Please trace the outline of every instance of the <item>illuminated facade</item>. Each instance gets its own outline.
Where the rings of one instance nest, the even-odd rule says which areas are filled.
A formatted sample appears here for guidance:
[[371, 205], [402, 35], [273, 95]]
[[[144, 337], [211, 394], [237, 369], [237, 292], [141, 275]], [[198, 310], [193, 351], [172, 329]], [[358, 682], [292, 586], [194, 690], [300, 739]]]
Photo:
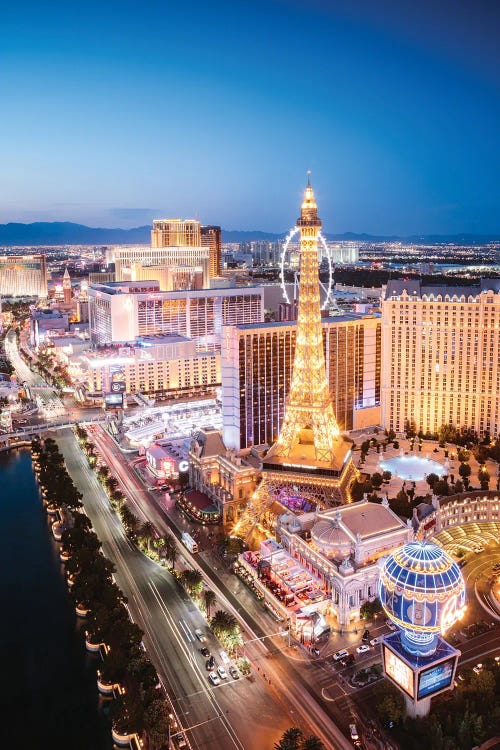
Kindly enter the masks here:
[[90, 336], [93, 345], [103, 345], [111, 343], [133, 342], [137, 337], [162, 333], [175, 333], [195, 340], [199, 350], [220, 349], [223, 326], [262, 321], [264, 312], [262, 288], [254, 287], [223, 289], [161, 292], [157, 281], [138, 282], [119, 282], [90, 286], [88, 291], [89, 301]]
[[297, 335], [291, 384], [286, 406], [284, 420], [277, 440], [270, 452], [270, 456], [280, 459], [286, 459], [294, 455], [299, 445], [306, 446], [298, 449], [303, 452], [307, 451], [314, 460], [326, 464], [332, 464], [339, 447], [340, 432], [334, 414], [326, 375], [319, 290], [318, 237], [322, 225], [317, 213], [317, 207], [311, 186], [308, 182], [301, 210], [301, 215], [297, 222], [300, 232], [300, 284], [297, 325]]
[[254, 464], [246, 457], [227, 450], [222, 440], [220, 431], [209, 428], [203, 428], [196, 434], [191, 442], [189, 457], [189, 468], [190, 486], [195, 489], [206, 494], [219, 509], [223, 524], [231, 524], [243, 513], [247, 503], [255, 489], [258, 478], [258, 472]]
[[153, 221], [153, 228], [151, 232], [151, 244], [152, 248], [165, 248], [175, 246], [182, 246], [197, 247], [201, 246], [201, 241], [200, 222], [196, 220], [182, 220], [177, 217], [172, 219], [159, 219]]
[[328, 610], [337, 618], [339, 625], [343, 626], [360, 619], [360, 609], [363, 603], [373, 601], [378, 594], [379, 560], [394, 549], [411, 540], [413, 532], [409, 523], [404, 523], [390, 508], [387, 501], [377, 504], [363, 500], [333, 509], [296, 515], [288, 512], [279, 517], [276, 530], [276, 535], [281, 545], [293, 559], [303, 567], [313, 579], [315, 588], [325, 593], [325, 600], [321, 608], [328, 606]]
[[[136, 280], [148, 280], [148, 269], [150, 269], [149, 278], [154, 278], [159, 269], [177, 269], [178, 274], [182, 268], [200, 270], [203, 275], [203, 287], [209, 287], [209, 267], [210, 249], [200, 246], [182, 246], [154, 247], [134, 246], [119, 248], [114, 248], [115, 277], [116, 281], [130, 281], [135, 273], [140, 274], [141, 278]], [[171, 283], [175, 280], [175, 272], [171, 271]]]
[[409, 420], [414, 420], [417, 431], [436, 433], [443, 424], [473, 428], [481, 438], [488, 432], [493, 438], [500, 434], [500, 279], [482, 279], [480, 285], [467, 287], [423, 286], [419, 280], [389, 280], [382, 304], [382, 423], [386, 428], [401, 432], [405, 430]]
[[123, 391], [129, 394], [140, 392], [152, 395], [187, 395], [212, 391], [220, 384], [220, 355], [214, 351], [196, 352], [196, 342], [171, 333], [170, 335], [143, 337], [137, 340], [134, 346], [112, 347], [101, 349], [79, 356], [81, 377], [90, 392], [113, 393], [113, 383], [123, 383]]
[[388, 616], [397, 626], [398, 631], [382, 639], [384, 671], [387, 677], [404, 693], [409, 713], [414, 716], [425, 715], [430, 711], [430, 696], [453, 688], [453, 680], [460, 652], [450, 646], [441, 636], [458, 620], [462, 618], [465, 608], [465, 584], [460, 568], [451, 555], [437, 545], [427, 541], [413, 541], [396, 550], [387, 557], [381, 570], [378, 590], [381, 603]]
[[290, 388], [285, 407], [285, 414], [277, 440], [263, 459], [261, 483], [235, 527], [235, 533], [248, 537], [272, 506], [281, 502], [281, 491], [302, 494], [323, 507], [345, 502], [348, 496], [348, 488], [356, 472], [351, 458], [351, 444], [342, 437], [334, 415], [326, 372], [319, 290], [318, 237], [322, 224], [319, 218], [312, 188], [308, 181], [297, 225], [300, 232], [300, 278], [295, 350]]
[[209, 248], [209, 276], [212, 278], [220, 276], [222, 267], [221, 263], [222, 253], [222, 234], [220, 226], [210, 225], [202, 225], [200, 229], [201, 237], [201, 246]]
[[[237, 449], [266, 444], [270, 445], [276, 441], [283, 421], [286, 400], [288, 396], [295, 350], [297, 326], [295, 322], [248, 324], [224, 329], [222, 350], [222, 393], [224, 441], [228, 447]], [[380, 424], [380, 336], [381, 326], [379, 318], [348, 315], [322, 320], [323, 338], [327, 378], [334, 409], [340, 428], [345, 431]]]
[[45, 254], [39, 255], [26, 255], [18, 256], [12, 255], [0, 256], [0, 297], [32, 297], [47, 298], [47, 275]]

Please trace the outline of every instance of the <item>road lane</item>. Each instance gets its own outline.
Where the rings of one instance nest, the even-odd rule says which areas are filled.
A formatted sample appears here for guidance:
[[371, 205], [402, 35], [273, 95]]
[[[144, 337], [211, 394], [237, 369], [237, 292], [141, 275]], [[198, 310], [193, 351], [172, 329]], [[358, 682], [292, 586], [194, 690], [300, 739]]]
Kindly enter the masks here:
[[[84, 505], [103, 544], [103, 552], [117, 565], [116, 580], [128, 598], [130, 611], [134, 620], [145, 632], [145, 643], [162, 680], [174, 699], [174, 706], [184, 728], [203, 724], [187, 734], [194, 748], [206, 750], [264, 750], [271, 747], [291, 722], [271, 693], [256, 679], [227, 680], [215, 692], [208, 682], [204, 662], [195, 641], [188, 641], [179, 623], [184, 621], [192, 634], [196, 627], [206, 628], [202, 616], [171, 575], [140, 553], [124, 534], [122, 527], [95, 475], [88, 467], [85, 459], [73, 435], [67, 431], [58, 438], [69, 472], [84, 495]], [[209, 648], [216, 653], [218, 649], [215, 639], [209, 639]]]

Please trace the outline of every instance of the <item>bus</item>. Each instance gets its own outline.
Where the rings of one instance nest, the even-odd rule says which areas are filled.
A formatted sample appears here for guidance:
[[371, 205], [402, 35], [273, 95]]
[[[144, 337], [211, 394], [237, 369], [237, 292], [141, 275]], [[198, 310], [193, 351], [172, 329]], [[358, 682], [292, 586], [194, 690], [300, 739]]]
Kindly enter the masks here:
[[198, 546], [197, 542], [193, 539], [189, 533], [183, 531], [181, 539], [182, 543], [189, 549], [189, 551], [193, 553], [198, 552]]

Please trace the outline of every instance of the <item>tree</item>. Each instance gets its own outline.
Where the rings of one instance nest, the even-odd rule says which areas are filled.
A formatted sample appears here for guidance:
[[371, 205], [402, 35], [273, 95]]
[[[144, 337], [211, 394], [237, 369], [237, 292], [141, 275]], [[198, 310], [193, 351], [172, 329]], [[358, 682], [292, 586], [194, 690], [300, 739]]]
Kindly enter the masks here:
[[139, 526], [139, 519], [130, 511], [129, 507], [125, 505], [120, 508], [120, 517], [126, 533], [131, 536], [134, 536]]
[[383, 475], [379, 472], [375, 472], [371, 477], [371, 481], [372, 487], [376, 490], [380, 489], [382, 485], [383, 481]]
[[390, 481], [392, 477], [392, 473], [390, 471], [386, 470], [384, 470], [382, 474], [383, 479], [385, 482], [389, 482]]
[[381, 720], [385, 723], [393, 722], [395, 723], [401, 720], [404, 716], [404, 700], [401, 694], [393, 688], [391, 691], [386, 693], [380, 703], [376, 707], [377, 712]]
[[222, 644], [230, 650], [233, 650], [242, 643], [240, 628], [236, 619], [232, 614], [222, 610], [218, 610], [210, 622], [211, 629]]
[[462, 482], [459, 480], [455, 483], [454, 488], [454, 493], [459, 494], [463, 492], [464, 491], [464, 487]]
[[205, 589], [203, 596], [205, 607], [207, 618], [210, 618], [210, 614], [212, 606], [216, 603], [216, 595], [214, 591], [210, 589]]
[[158, 698], [150, 703], [144, 711], [144, 721], [145, 727], [150, 739], [150, 745], [156, 748], [160, 748], [168, 742], [169, 738], [169, 721], [168, 723], [169, 708], [167, 703], [164, 699]]
[[170, 567], [173, 569], [175, 567], [175, 563], [178, 556], [178, 549], [177, 544], [174, 538], [171, 534], [167, 534], [164, 538], [164, 544], [163, 548], [166, 560], [170, 563]]
[[137, 533], [142, 542], [146, 544], [148, 552], [152, 551], [151, 550], [151, 545], [156, 536], [155, 531], [155, 527], [150, 521], [146, 521], [140, 528]]
[[463, 479], [467, 479], [470, 477], [471, 473], [471, 468], [469, 464], [468, 463], [464, 463], [462, 462], [459, 467], [459, 474], [462, 478]]
[[200, 594], [202, 589], [203, 583], [203, 579], [201, 574], [198, 570], [187, 569], [182, 572], [180, 576], [180, 580], [185, 589], [187, 590], [190, 595], [196, 595]]
[[474, 692], [485, 693], [489, 693], [493, 696], [495, 689], [495, 678], [493, 672], [486, 669], [482, 669], [477, 673], [473, 673], [470, 683], [471, 688]]
[[447, 482], [443, 479], [439, 479], [433, 486], [433, 493], [438, 496], [447, 496], [449, 493], [449, 487]]
[[311, 735], [305, 738], [302, 745], [302, 750], [326, 750], [324, 743], [315, 735]]
[[439, 477], [436, 473], [431, 473], [427, 475], [426, 480], [427, 483], [431, 489], [433, 489], [435, 484], [439, 481]]
[[282, 736], [278, 743], [274, 745], [275, 750], [300, 750], [300, 745], [302, 744], [303, 736], [302, 731], [298, 728], [290, 728], [285, 731]]

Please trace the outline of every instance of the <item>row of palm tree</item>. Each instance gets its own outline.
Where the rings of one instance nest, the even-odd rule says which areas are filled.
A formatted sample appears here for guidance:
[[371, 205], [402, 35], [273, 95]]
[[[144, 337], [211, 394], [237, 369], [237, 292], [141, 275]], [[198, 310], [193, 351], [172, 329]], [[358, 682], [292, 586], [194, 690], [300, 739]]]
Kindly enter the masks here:
[[305, 736], [301, 729], [293, 727], [284, 732], [279, 742], [275, 743], [274, 748], [276, 750], [326, 750], [324, 743], [315, 735]]
[[57, 502], [56, 489], [64, 486], [68, 491], [68, 496], [79, 499], [67, 511], [68, 522], [63, 532], [61, 542], [66, 572], [71, 583], [71, 596], [79, 611], [87, 611], [86, 636], [88, 642], [102, 645], [103, 662], [99, 675], [99, 681], [113, 685], [119, 684], [123, 689], [114, 699], [111, 712], [115, 730], [125, 733], [136, 732], [143, 735], [149, 748], [161, 748], [169, 739], [169, 708], [160, 688], [158, 676], [142, 645], [143, 631], [130, 620], [126, 607], [127, 599], [114, 580], [115, 566], [102, 554], [100, 541], [92, 528], [91, 522], [82, 509], [81, 498], [67, 472], [55, 441], [48, 439], [42, 443], [34, 441], [31, 448], [43, 494], [53, 502]]

